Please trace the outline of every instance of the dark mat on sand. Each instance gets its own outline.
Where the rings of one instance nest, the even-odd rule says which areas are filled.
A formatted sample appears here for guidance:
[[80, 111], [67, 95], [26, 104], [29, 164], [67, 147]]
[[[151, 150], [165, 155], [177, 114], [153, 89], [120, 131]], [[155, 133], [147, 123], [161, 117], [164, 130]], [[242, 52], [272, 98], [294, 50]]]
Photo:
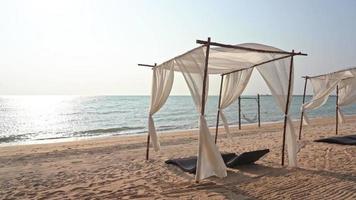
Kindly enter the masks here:
[[[233, 153], [223, 153], [221, 154], [224, 161], [227, 167], [231, 168], [235, 168], [242, 165], [251, 164], [255, 162], [269, 152], [269, 149], [263, 149], [265, 150], [260, 150], [248, 152], [245, 152], [240, 155]], [[176, 166], [186, 172], [195, 174], [196, 170], [196, 166], [197, 158], [196, 156], [191, 156], [191, 157], [172, 159], [165, 161], [166, 164], [171, 164]]]
[[356, 145], [356, 135], [348, 135], [346, 136], [336, 137], [322, 138], [324, 139], [313, 140], [316, 142], [322, 142], [331, 143], [347, 145]]
[[269, 152], [269, 149], [266, 149], [262, 150], [258, 150], [249, 152], [245, 152], [233, 158], [226, 163], [226, 166], [230, 168], [235, 168], [242, 165], [246, 165], [251, 164], [255, 162], [265, 155]]

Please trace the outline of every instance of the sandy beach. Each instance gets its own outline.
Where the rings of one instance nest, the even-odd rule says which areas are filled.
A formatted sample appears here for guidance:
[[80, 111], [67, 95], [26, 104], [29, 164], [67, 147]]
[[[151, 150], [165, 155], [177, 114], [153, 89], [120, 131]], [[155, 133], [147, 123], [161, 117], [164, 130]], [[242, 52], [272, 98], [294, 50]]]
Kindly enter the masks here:
[[[197, 130], [182, 131], [161, 135], [161, 141], [162, 151], [158, 153], [151, 149], [149, 161], [145, 161], [145, 145], [146, 135], [113, 137], [62, 143], [34, 145], [21, 145], [4, 147], [0, 147], [0, 199], [175, 199], [179, 198], [184, 199], [356, 199], [356, 150], [355, 146], [320, 143], [313, 142], [314, 139], [335, 135], [335, 127], [334, 118], [312, 119], [312, 125], [305, 126], [302, 140], [297, 142], [300, 147], [298, 155], [299, 168], [280, 167], [282, 123], [262, 124], [261, 129], [254, 125], [245, 125], [240, 132], [233, 128], [234, 140], [228, 140], [222, 128], [218, 144], [220, 151], [225, 152], [241, 152], [267, 148], [272, 151], [254, 165], [228, 170], [228, 176], [222, 179], [218, 178], [209, 178], [197, 184], [194, 180], [194, 176], [183, 172], [178, 168], [164, 164], [165, 159], [195, 155], [197, 151]], [[349, 116], [346, 122], [340, 126], [340, 135], [355, 134], [356, 126], [356, 116]], [[299, 124], [296, 120], [295, 126], [297, 129]]]

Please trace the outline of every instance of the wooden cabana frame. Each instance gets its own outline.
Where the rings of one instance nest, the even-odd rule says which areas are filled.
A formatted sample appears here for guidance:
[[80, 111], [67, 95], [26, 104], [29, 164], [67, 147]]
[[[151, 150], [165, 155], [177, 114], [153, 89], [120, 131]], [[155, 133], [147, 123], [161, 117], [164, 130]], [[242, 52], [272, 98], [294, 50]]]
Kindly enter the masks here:
[[[146, 147], [146, 160], [150, 159], [149, 158], [149, 154], [150, 138], [150, 134], [147, 134]], [[150, 67], [153, 68], [157, 66], [157, 65], [155, 62], [154, 65], [144, 64], [138, 64], [138, 66]]]
[[[289, 111], [289, 107], [291, 90], [291, 82], [293, 70], [293, 60], [294, 56], [307, 56], [307, 54], [299, 52], [297, 53], [292, 50], [292, 52], [280, 51], [269, 50], [250, 48], [240, 46], [236, 45], [224, 44], [215, 42], [211, 42], [211, 38], [209, 36], [206, 41], [202, 40], [196, 40], [196, 44], [200, 44], [202, 45], [189, 51], [185, 53], [175, 57], [163, 63], [163, 64], [171, 61], [178, 57], [185, 55], [189, 53], [202, 46], [206, 46], [203, 81], [201, 109], [200, 114], [203, 116], [205, 113], [205, 102], [206, 82], [208, 74], [208, 68], [210, 47], [212, 46], [229, 48], [234, 49], [239, 49], [247, 51], [263, 53], [267, 53], [284, 54], [284, 56], [266, 61], [253, 65], [247, 68], [235, 70], [221, 74], [221, 81], [219, 99], [219, 103], [218, 108], [220, 107], [221, 99], [221, 91], [223, 83], [224, 75], [230, 74], [236, 72], [253, 68], [271, 62], [287, 58], [291, 58], [289, 74], [288, 80], [288, 90], [287, 95], [286, 108], [284, 114], [284, 123], [282, 145], [282, 150], [281, 165], [284, 165], [284, 157], [285, 142], [287, 122], [287, 116]], [[153, 67], [157, 67], [161, 66], [141, 64], [138, 65], [140, 66]], [[217, 115], [217, 124], [219, 120], [219, 112]], [[148, 136], [147, 141], [149, 147], [149, 138]], [[199, 149], [203, 148], [200, 144]], [[148, 152], [146, 158], [148, 161]], [[147, 148], [147, 152], [150, 150]]]
[[[303, 105], [305, 102], [306, 90], [308, 78], [308, 76], [302, 76], [304, 77], [301, 77], [305, 79], [304, 88], [302, 102]], [[300, 122], [299, 137], [298, 136], [299, 140], [301, 140], [301, 136], [303, 123], [303, 119], [304, 111], [301, 112]]]
[[[305, 80], [303, 95], [303, 99], [302, 104], [306, 103], [305, 102], [306, 91], [307, 85], [307, 81], [311, 79], [312, 78], [317, 78], [322, 76], [334, 74], [355, 69], [355, 67], [351, 67], [351, 68], [344, 69], [328, 73], [314, 76], [302, 76]], [[335, 134], [338, 135], [339, 125], [338, 113], [340, 108], [339, 107], [339, 101], [338, 103], [339, 97], [339, 84], [337, 84], [335, 89], [336, 93], [335, 112]], [[300, 119], [299, 134], [299, 141], [301, 138], [303, 126], [303, 123], [304, 109], [301, 113]]]

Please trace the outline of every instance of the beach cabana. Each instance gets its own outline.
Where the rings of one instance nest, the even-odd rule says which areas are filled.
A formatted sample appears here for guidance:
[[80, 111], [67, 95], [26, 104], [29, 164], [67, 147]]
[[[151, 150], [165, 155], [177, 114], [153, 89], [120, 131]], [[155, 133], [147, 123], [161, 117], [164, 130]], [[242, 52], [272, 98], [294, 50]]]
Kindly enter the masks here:
[[[307, 54], [286, 51], [273, 47], [261, 44], [251, 43], [247, 43], [236, 45], [232, 45], [212, 42], [209, 37], [207, 41], [197, 40], [199, 46], [187, 52], [158, 65], [150, 65], [140, 64], [140, 65], [152, 67], [153, 71], [153, 77], [148, 124], [148, 146], [151, 137], [154, 148], [157, 152], [160, 148], [158, 137], [155, 128], [153, 116], [165, 103], [171, 90], [174, 78], [174, 73], [178, 72], [182, 73], [187, 84], [197, 110], [199, 114], [199, 132], [197, 160], [196, 181], [212, 176], [224, 177], [227, 175], [226, 168], [220, 153], [209, 130], [205, 117], [205, 106], [208, 94], [209, 74], [221, 74], [221, 93], [219, 103], [219, 114], [224, 122], [224, 126], [228, 132], [227, 120], [224, 115], [223, 110], [237, 99], [244, 90], [249, 80], [253, 70], [257, 69], [268, 86], [279, 108], [284, 114], [284, 124], [282, 146], [282, 166], [284, 163], [284, 153], [285, 141], [287, 145], [289, 165], [293, 167], [297, 165], [296, 160], [297, 149], [295, 136], [291, 118], [289, 115], [289, 103], [292, 99], [293, 81], [293, 62], [294, 56]], [[148, 160], [148, 147], [146, 155]]]
[[[306, 114], [307, 111], [313, 110], [318, 108], [325, 104], [333, 91], [336, 90], [336, 130], [335, 130], [338, 135], [338, 125], [344, 121], [344, 116], [341, 111], [339, 107], [350, 105], [356, 102], [356, 67], [352, 67], [354, 68], [350, 68], [321, 75], [315, 76], [304, 76], [305, 81], [303, 97], [303, 104], [301, 107], [301, 113], [299, 135], [299, 139], [301, 139], [301, 135], [303, 123], [307, 125], [309, 124], [309, 120]], [[313, 97], [309, 102], [305, 103], [305, 96], [308, 79], [313, 87]]]

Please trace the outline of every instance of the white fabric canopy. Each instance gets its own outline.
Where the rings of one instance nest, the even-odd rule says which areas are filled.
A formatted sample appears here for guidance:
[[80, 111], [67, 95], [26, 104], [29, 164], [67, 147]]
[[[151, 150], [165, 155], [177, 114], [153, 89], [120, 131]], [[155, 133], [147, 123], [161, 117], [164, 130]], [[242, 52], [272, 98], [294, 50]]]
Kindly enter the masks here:
[[[323, 75], [312, 77], [307, 77], [310, 81], [313, 88], [313, 96], [312, 100], [302, 105], [301, 109], [304, 113], [303, 120], [305, 124], [309, 124], [309, 119], [308, 119], [306, 111], [317, 109], [326, 103], [330, 94], [334, 91], [337, 85], [339, 85], [339, 103], [338, 101], [339, 106], [344, 106], [349, 105], [356, 102], [356, 68], [350, 69]], [[340, 122], [344, 122], [343, 115], [340, 110], [338, 114]]]
[[225, 75], [222, 89], [221, 98], [220, 111], [220, 115], [224, 125], [225, 130], [228, 135], [230, 135], [229, 126], [228, 127], [228, 122], [222, 110], [226, 108], [230, 105], [240, 96], [246, 87], [249, 80], [251, 76], [253, 69], [254, 68], [250, 68], [245, 70], [244, 70]]
[[[224, 47], [210, 47], [209, 59], [208, 74], [221, 74], [230, 72], [236, 70], [245, 69], [257, 64], [271, 60], [271, 58], [277, 58], [286, 56], [287, 52], [274, 47], [269, 46], [261, 44], [251, 43], [238, 44], [239, 47], [257, 49], [271, 51], [277, 51], [281, 53], [265, 53], [250, 51], [242, 49], [235, 49]], [[204, 67], [205, 62], [205, 58], [206, 46], [200, 46], [186, 53], [176, 57], [166, 62], [170, 62], [172, 60], [178, 60], [181, 62], [176, 62], [173, 69], [176, 71], [181, 71], [180, 63], [184, 62], [186, 72], [192, 73], [201, 71], [200, 67]], [[166, 67], [165, 63], [162, 64], [157, 67]]]
[[148, 132], [152, 140], [152, 141], [155, 151], [157, 151], [160, 149], [160, 145], [158, 139], [158, 138], [155, 127], [153, 118], [153, 114], [157, 112], [165, 103], [169, 95], [172, 88], [174, 77], [174, 72], [172, 69], [173, 65], [173, 61], [171, 62], [166, 63], [167, 67], [163, 68], [153, 68], [153, 75], [152, 84], [151, 97], [149, 113], [148, 126]]
[[[290, 58], [285, 58], [289, 53], [273, 47], [266, 45], [251, 43], [237, 45], [246, 49], [237, 49], [225, 47], [211, 47], [209, 57], [208, 74], [223, 74], [239, 70], [243, 71], [233, 73], [226, 75], [227, 79], [224, 85], [224, 92], [221, 107], [223, 109], [230, 105], [244, 90], [253, 70], [253, 66], [273, 60], [273, 59], [284, 58], [278, 61], [271, 62], [261, 65], [258, 69], [270, 88], [283, 113], [285, 109], [288, 90], [288, 83], [290, 64]], [[149, 126], [154, 129], [152, 115], [162, 107], [168, 95], [171, 88], [171, 82], [166, 79], [172, 79], [172, 70], [182, 72], [194, 101], [198, 112], [201, 113], [202, 99], [207, 99], [208, 87], [208, 76], [205, 96], [203, 97], [203, 88], [206, 53], [206, 46], [200, 46], [170, 60], [156, 67], [158, 69], [166, 69], [165, 73], [154, 75], [152, 95], [154, 97], [151, 103], [151, 109]], [[214, 143], [208, 128], [205, 117], [200, 114], [199, 119], [199, 144], [196, 176], [196, 180], [200, 180], [214, 175], [219, 177], [223, 177], [227, 175], [226, 168], [218, 148]], [[288, 153], [291, 166], [296, 166], [296, 142], [290, 117], [288, 117], [287, 130], [287, 139]], [[150, 134], [157, 139], [155, 131], [150, 129]], [[165, 86], [159, 89], [155, 84], [160, 84], [159, 82]], [[224, 122], [227, 125], [223, 112], [220, 112]], [[161, 77], [161, 81], [155, 80], [155, 77]], [[255, 51], [252, 49], [258, 49], [262, 51]], [[159, 144], [158, 141], [153, 143]]]

